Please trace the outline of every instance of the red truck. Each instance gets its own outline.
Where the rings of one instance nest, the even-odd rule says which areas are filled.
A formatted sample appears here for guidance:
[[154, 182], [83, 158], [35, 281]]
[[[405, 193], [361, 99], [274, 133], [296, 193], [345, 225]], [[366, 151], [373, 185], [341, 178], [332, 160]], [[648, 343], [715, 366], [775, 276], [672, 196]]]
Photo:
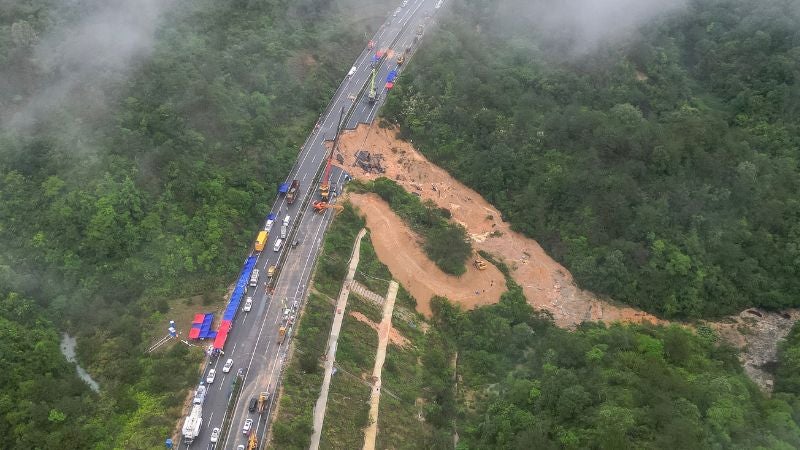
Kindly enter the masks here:
[[299, 188], [299, 180], [295, 179], [294, 179], [286, 195], [286, 200], [288, 204], [292, 204], [295, 200], [296, 198], [296, 194]]

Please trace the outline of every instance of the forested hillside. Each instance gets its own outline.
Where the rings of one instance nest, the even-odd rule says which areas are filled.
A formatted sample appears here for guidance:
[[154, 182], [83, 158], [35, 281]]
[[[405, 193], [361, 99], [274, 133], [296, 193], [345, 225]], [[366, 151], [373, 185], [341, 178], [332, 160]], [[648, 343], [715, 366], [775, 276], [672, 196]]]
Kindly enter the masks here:
[[[698, 0], [662, 3], [675, 5], [636, 23], [627, 19], [658, 2], [609, 2], [633, 7], [613, 20], [596, 24], [602, 8], [576, 9], [585, 2], [455, 0], [449, 4], [450, 14], [425, 39], [424, 45], [389, 97], [384, 114], [431, 159], [474, 188], [500, 208], [515, 228], [535, 238], [570, 270], [583, 287], [673, 319], [726, 315], [750, 305], [775, 308], [800, 305], [800, 8], [795, 1]], [[555, 14], [561, 3], [576, 8]]]
[[[739, 448], [787, 449], [800, 447], [800, 404], [795, 383], [790, 380], [768, 399], [742, 372], [734, 350], [720, 343], [709, 328], [699, 330], [697, 334], [678, 326], [584, 324], [572, 333], [555, 327], [549, 320], [533, 312], [518, 287], [512, 285], [499, 304], [463, 313], [444, 301], [434, 302], [434, 326], [448, 338], [457, 354], [457, 396], [452, 389], [440, 389], [428, 412], [434, 425], [446, 430], [454, 422], [459, 438], [458, 449], [703, 449]], [[796, 336], [787, 351], [796, 353]], [[795, 357], [786, 367], [796, 367]]]
[[[356, 0], [240, 1], [129, 0], [74, 2], [34, 0], [0, 3], [0, 279], [1, 317], [16, 340], [2, 350], [2, 362], [15, 368], [0, 378], [0, 448], [158, 448], [172, 431], [187, 389], [196, 379], [200, 351], [180, 346], [153, 356], [143, 353], [155, 336], [166, 332], [169, 299], [201, 294], [207, 304], [218, 301], [237, 272], [256, 227], [305, 138], [355, 56], [364, 46], [364, 32], [372, 32], [389, 8], [387, 2], [369, 2], [374, 11]], [[79, 382], [57, 351], [57, 328], [78, 335], [80, 360], [103, 387], [99, 398]], [[20, 308], [36, 311], [39, 321], [14, 313]], [[27, 336], [42, 343], [27, 351]]]

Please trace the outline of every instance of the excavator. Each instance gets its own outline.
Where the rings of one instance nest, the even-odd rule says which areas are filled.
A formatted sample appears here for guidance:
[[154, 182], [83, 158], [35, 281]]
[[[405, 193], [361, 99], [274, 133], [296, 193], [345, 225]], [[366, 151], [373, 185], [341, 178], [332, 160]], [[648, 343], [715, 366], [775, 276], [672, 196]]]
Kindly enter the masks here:
[[255, 433], [251, 433], [249, 438], [248, 440], [248, 444], [247, 449], [250, 450], [254, 450], [258, 448], [258, 441]]
[[372, 71], [368, 96], [368, 101], [370, 105], [374, 105], [377, 99], [376, 81], [377, 69], [373, 67]]
[[332, 204], [322, 201], [318, 201], [313, 203], [314, 210], [318, 213], [322, 213], [328, 209], [334, 209], [336, 215], [344, 209], [343, 206], [336, 204]]
[[342, 107], [334, 141], [330, 151], [328, 155], [326, 165], [323, 176], [320, 183], [319, 190], [322, 203], [329, 201], [330, 190], [330, 186], [329, 182], [332, 165], [332, 161], [334, 154], [338, 147], [338, 141], [342, 126], [342, 120], [344, 112], [344, 107]]

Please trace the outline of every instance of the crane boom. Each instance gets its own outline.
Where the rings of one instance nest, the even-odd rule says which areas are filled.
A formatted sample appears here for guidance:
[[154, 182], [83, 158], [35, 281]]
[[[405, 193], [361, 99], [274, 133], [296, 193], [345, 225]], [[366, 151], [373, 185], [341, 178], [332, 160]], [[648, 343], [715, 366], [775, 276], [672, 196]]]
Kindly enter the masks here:
[[338, 142], [342, 126], [342, 122], [344, 113], [344, 107], [342, 107], [334, 139], [333, 144], [328, 155], [325, 170], [319, 187], [321, 199], [326, 202], [329, 198], [329, 187], [330, 189], [329, 181], [331, 170], [333, 156], [338, 146]]
[[376, 78], [377, 72], [376, 68], [373, 68], [371, 76], [369, 93], [368, 98], [369, 104], [374, 104], [377, 98], [376, 82]]

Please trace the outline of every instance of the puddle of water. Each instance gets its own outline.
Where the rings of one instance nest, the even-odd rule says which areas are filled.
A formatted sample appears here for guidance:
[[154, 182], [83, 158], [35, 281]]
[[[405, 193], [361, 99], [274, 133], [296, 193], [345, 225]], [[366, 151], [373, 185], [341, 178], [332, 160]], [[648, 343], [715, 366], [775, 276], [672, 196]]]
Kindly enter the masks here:
[[76, 339], [68, 334], [63, 332], [60, 347], [62, 353], [66, 358], [68, 362], [76, 364], [78, 375], [92, 390], [99, 393], [100, 389], [99, 384], [94, 380], [91, 377], [77, 362], [75, 355]]

